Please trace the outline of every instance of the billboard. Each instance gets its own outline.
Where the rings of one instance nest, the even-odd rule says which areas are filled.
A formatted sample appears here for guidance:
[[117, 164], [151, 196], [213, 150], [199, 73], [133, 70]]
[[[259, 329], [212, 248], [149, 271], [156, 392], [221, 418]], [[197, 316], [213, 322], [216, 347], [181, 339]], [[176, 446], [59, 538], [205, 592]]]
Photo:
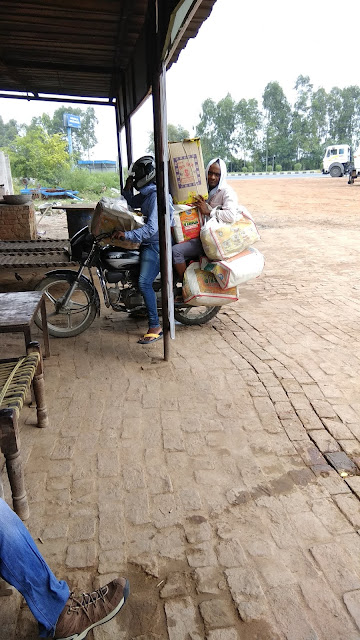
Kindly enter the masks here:
[[64, 126], [67, 127], [75, 128], [80, 129], [81, 127], [81, 122], [80, 117], [81, 116], [68, 113], [64, 113]]

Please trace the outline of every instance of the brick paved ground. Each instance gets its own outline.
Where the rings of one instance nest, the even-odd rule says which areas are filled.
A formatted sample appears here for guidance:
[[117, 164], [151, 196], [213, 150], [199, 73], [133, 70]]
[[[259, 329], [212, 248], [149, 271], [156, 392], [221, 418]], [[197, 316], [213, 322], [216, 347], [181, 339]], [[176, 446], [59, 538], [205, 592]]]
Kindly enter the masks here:
[[[160, 364], [162, 345], [140, 348], [135, 341], [146, 325], [123, 319], [120, 314], [105, 312], [86, 333], [76, 339], [52, 341], [53, 356], [46, 364], [46, 381], [51, 425], [46, 431], [32, 428], [33, 410], [26, 409], [22, 440], [31, 510], [28, 526], [55, 573], [80, 589], [89, 589], [119, 573], [130, 576], [133, 595], [119, 617], [94, 632], [94, 640], [202, 640], [360, 640], [360, 475], [342, 476], [353, 460], [360, 469], [360, 346], [359, 221], [351, 215], [330, 224], [317, 216], [311, 221], [258, 212], [263, 238], [259, 247], [266, 255], [266, 275], [243, 288], [239, 303], [225, 309], [211, 324], [202, 328], [178, 327], [171, 365]], [[34, 640], [37, 629], [26, 607], [13, 597], [0, 601], [0, 640]], [[17, 348], [17, 339], [1, 336], [2, 351]]]

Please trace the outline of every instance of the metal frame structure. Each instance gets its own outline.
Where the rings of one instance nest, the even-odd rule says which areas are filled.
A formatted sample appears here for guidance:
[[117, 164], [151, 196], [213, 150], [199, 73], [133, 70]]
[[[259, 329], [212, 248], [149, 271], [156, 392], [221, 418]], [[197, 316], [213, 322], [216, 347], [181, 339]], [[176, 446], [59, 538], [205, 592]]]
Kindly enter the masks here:
[[172, 285], [171, 243], [168, 198], [168, 159], [166, 101], [166, 70], [175, 62], [190, 38], [195, 37], [202, 23], [210, 14], [216, 0], [101, 0], [37, 0], [0, 0], [0, 98], [10, 98], [107, 105], [115, 107], [117, 128], [120, 176], [124, 162], [121, 156], [120, 133], [125, 127], [127, 164], [132, 163], [131, 116], [152, 92], [153, 98], [153, 113], [158, 206], [164, 342], [164, 360], [170, 359], [170, 337], [174, 337]]

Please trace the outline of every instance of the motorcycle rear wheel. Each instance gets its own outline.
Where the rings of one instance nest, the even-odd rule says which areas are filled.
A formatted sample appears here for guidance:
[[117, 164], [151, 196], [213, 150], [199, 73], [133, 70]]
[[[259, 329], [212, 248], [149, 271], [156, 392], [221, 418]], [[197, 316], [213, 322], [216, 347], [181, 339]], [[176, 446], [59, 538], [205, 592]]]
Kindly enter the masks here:
[[175, 307], [174, 312], [174, 316], [177, 321], [185, 325], [192, 326], [205, 324], [206, 323], [216, 316], [221, 307], [219, 306], [210, 307], [202, 306], [186, 306], [178, 308]]
[[[75, 278], [71, 275], [57, 274], [46, 277], [37, 284], [36, 289], [45, 293], [45, 302], [46, 306], [48, 331], [51, 336], [62, 338], [73, 337], [78, 335], [85, 331], [92, 323], [96, 316], [97, 308], [92, 287], [87, 284], [86, 281], [79, 281], [76, 288], [67, 304], [66, 308], [60, 308], [57, 312], [56, 305], [65, 295]], [[36, 324], [41, 328], [41, 321], [38, 315], [35, 319]]]

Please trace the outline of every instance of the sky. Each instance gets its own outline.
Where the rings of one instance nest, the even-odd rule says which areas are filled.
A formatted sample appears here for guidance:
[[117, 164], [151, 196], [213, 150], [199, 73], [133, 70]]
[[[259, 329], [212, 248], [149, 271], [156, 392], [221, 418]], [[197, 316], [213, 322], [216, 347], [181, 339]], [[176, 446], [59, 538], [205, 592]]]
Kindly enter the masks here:
[[[209, 97], [217, 102], [230, 93], [235, 100], [257, 98], [261, 107], [261, 97], [266, 85], [273, 81], [279, 82], [289, 101], [293, 102], [295, 95], [293, 88], [298, 75], [309, 76], [315, 90], [321, 86], [328, 91], [334, 86], [360, 85], [360, 74], [355, 55], [358, 32], [356, 17], [340, 7], [337, 1], [330, 0], [325, 4], [317, 0], [303, 0], [298, 3], [292, 3], [287, 0], [259, 0], [255, 3], [242, 0], [217, 0], [210, 16], [202, 25], [196, 38], [189, 41], [178, 60], [167, 73], [167, 96], [168, 122], [185, 127], [192, 136], [199, 119], [202, 102]], [[94, 106], [99, 122], [95, 130], [98, 142], [91, 155], [92, 159], [113, 160], [117, 157], [115, 118], [112, 107]], [[22, 123], [29, 123], [32, 117], [47, 112], [51, 115], [60, 103], [53, 103], [6, 99], [0, 99], [0, 114], [5, 122], [12, 118]], [[149, 133], [152, 129], [152, 101], [150, 97], [132, 118], [133, 150], [134, 159], [146, 152]]]

